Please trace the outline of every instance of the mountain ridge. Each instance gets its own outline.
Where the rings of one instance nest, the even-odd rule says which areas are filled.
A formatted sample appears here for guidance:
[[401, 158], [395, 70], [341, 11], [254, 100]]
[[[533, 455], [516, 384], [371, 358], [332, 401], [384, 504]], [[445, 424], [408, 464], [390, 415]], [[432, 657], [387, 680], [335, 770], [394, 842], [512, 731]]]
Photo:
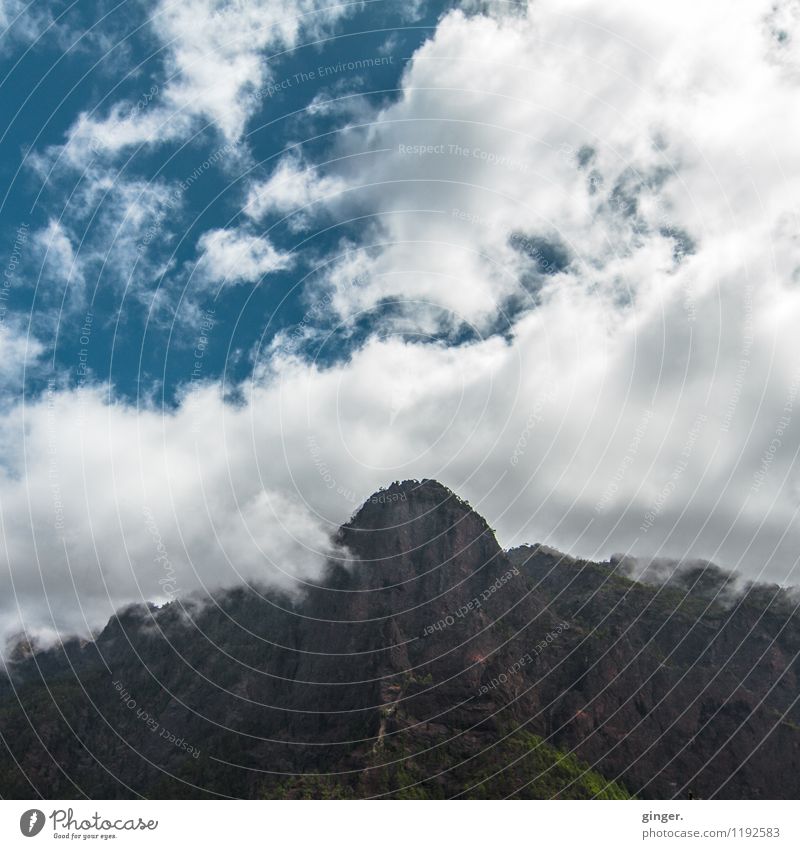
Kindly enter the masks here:
[[456, 796], [558, 798], [667, 798], [693, 796], [797, 798], [800, 758], [800, 716], [797, 703], [800, 623], [789, 598], [745, 593], [733, 607], [708, 601], [719, 575], [707, 569], [703, 591], [645, 584], [620, 574], [620, 563], [591, 563], [536, 545], [503, 550], [483, 517], [444, 485], [427, 479], [394, 483], [367, 499], [335, 536], [351, 555], [346, 565], [333, 561], [320, 583], [306, 586], [299, 596], [241, 586], [197, 610], [178, 601], [161, 608], [139, 605], [120, 611], [91, 643], [69, 642], [61, 649], [21, 654], [0, 697], [0, 727], [7, 750], [0, 759], [0, 796], [37, 792], [69, 798], [76, 787], [91, 796], [295, 796], [448, 798]]

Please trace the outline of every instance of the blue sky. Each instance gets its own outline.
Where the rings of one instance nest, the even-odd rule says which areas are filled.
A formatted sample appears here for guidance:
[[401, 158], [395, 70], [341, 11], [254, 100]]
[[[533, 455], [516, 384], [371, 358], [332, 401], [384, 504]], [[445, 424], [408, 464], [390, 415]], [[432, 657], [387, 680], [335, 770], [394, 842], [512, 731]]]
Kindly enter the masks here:
[[[85, 272], [52, 280], [54, 262], [43, 262], [42, 251], [25, 250], [8, 304], [45, 348], [42, 368], [28, 369], [25, 391], [41, 392], [48, 378], [79, 384], [89, 378], [111, 382], [120, 397], [148, 396], [155, 386], [166, 404], [174, 404], [178, 388], [192, 379], [198, 311], [213, 311], [214, 343], [204, 346], [203, 379], [217, 379], [227, 370], [234, 381], [245, 379], [252, 367], [252, 352], [269, 341], [276, 331], [301, 321], [306, 310], [303, 281], [345, 235], [359, 226], [339, 223], [319, 234], [314, 227], [287, 229], [282, 214], [272, 214], [258, 224], [278, 250], [292, 255], [291, 267], [262, 275], [245, 287], [213, 286], [198, 296], [185, 278], [197, 258], [199, 237], [209, 230], [237, 225], [247, 184], [268, 175], [287, 147], [315, 160], [333, 146], [339, 124], [335, 117], [312, 118], [303, 112], [316, 97], [358, 99], [373, 108], [397, 98], [399, 78], [412, 51], [432, 32], [442, 7], [402, 15], [388, 3], [344, 6], [348, 29], [304, 33], [290, 50], [283, 43], [262, 58], [268, 70], [261, 85], [251, 84], [244, 96], [249, 106], [243, 134], [232, 141], [212, 121], [200, 119], [181, 137], [131, 146], [112, 158], [102, 150], [75, 168], [30, 162], [37, 154], [62, 146], [80, 113], [99, 119], [120, 103], [123, 115], [141, 116], [160, 107], [169, 78], [169, 51], [159, 39], [147, 4], [51, 4], [38, 39], [12, 38], [24, 21], [10, 25], [0, 63], [6, 114], [12, 116], [3, 136], [1, 154], [3, 184], [9, 186], [0, 214], [4, 233], [26, 224], [32, 234], [45, 233], [54, 220], [68, 234], [77, 266], [85, 263]], [[82, 195], [93, 178], [93, 163], [99, 163], [107, 180], [134, 184], [126, 202], [140, 204], [154, 185], [172, 199], [150, 205], [132, 237], [140, 251], [113, 262], [115, 225], [119, 224], [112, 191], [96, 190], [88, 204]], [[90, 344], [81, 346], [82, 332], [90, 313]], [[338, 344], [323, 351], [326, 358], [344, 355]], [[125, 278], [142, 270], [149, 277], [143, 284]], [[45, 251], [53, 239], [43, 236]]]
[[483, 512], [504, 545], [538, 541], [579, 556], [713, 560], [749, 578], [796, 584], [800, 526], [800, 209], [800, 2], [796, 0], [680, 0], [668, 5], [580, 0], [334, 3], [329, 0], [129, 0], [116, 4], [0, 1], [0, 60], [3, 284], [0, 288], [0, 558], [0, 632], [91, 632], [123, 603], [165, 599], [155, 537], [166, 550], [181, 593], [207, 593], [245, 580], [296, 588], [338, 556], [331, 534], [375, 490], [397, 479], [437, 477]]

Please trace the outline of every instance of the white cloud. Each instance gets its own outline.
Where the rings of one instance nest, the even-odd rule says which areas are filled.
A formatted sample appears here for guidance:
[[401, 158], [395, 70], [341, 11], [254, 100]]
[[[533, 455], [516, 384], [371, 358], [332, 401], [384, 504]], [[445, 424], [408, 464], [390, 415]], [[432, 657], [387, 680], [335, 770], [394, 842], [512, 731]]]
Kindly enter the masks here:
[[347, 188], [345, 180], [337, 177], [325, 176], [312, 167], [306, 166], [295, 157], [287, 156], [281, 160], [267, 180], [253, 185], [249, 189], [244, 211], [249, 217], [259, 220], [269, 213], [292, 214], [292, 223], [301, 226], [308, 220], [309, 208], [321, 201], [331, 204], [336, 202], [337, 196]]
[[35, 42], [49, 26], [52, 19], [48, 11], [43, 10], [24, 0], [0, 0], [0, 53], [4, 52], [7, 47], [12, 41]]
[[[348, 218], [360, 213], [366, 248], [347, 244], [325, 283], [337, 319], [364, 321], [364, 310], [373, 310], [375, 331], [426, 334], [460, 331], [464, 322], [486, 335], [497, 328], [502, 311], [529, 310], [515, 325], [513, 349], [526, 366], [555, 361], [552, 380], [576, 393], [553, 400], [541, 378], [517, 398], [530, 411], [543, 396], [554, 419], [550, 427], [508, 411], [526, 445], [513, 477], [503, 477], [502, 492], [522, 473], [536, 472], [533, 484], [521, 482], [522, 516], [535, 499], [538, 520], [516, 522], [514, 508], [487, 511], [514, 540], [531, 539], [533, 526], [552, 529], [550, 541], [590, 555], [621, 548], [712, 556], [753, 571], [764, 565], [773, 577], [794, 563], [781, 536], [800, 501], [794, 462], [798, 436], [785, 433], [781, 415], [797, 416], [793, 396], [800, 356], [795, 332], [800, 313], [797, 192], [800, 169], [800, 115], [794, 107], [799, 93], [788, 46], [798, 40], [796, 3], [740, 2], [651, 8], [635, 2], [605, 5], [588, 0], [545, 2], [509, 16], [495, 3], [493, 16], [449, 13], [408, 64], [401, 98], [345, 134], [320, 177], [345, 181], [348, 188], [320, 210]], [[471, 463], [479, 466], [467, 491], [473, 500], [492, 489], [501, 465], [466, 451], [457, 477], [469, 479]], [[648, 409], [648, 440], [629, 458], [628, 449]], [[523, 344], [529, 322], [539, 322], [541, 346]], [[379, 311], [382, 303], [405, 300], [405, 310]], [[382, 439], [372, 439], [377, 455], [389, 450]], [[401, 442], [398, 413], [390, 434]], [[780, 439], [779, 461], [768, 446]], [[555, 247], [564, 257], [552, 264]]]
[[[688, 2], [666, 12], [628, 2], [604, 8], [592, 0], [536, 4], [522, 17], [446, 15], [431, 39], [415, 53], [403, 77], [403, 96], [362, 127], [345, 132], [343, 143], [317, 178], [317, 186], [336, 180], [333, 209], [344, 218], [357, 213], [374, 216], [364, 240], [385, 245], [370, 254], [371, 273], [367, 285], [340, 287], [335, 303], [343, 315], [372, 307], [387, 298], [405, 297], [434, 302], [484, 329], [495, 323], [497, 311], [546, 281], [530, 281], [531, 263], [508, 243], [515, 231], [562, 242], [575, 262], [567, 271], [614, 303], [624, 295], [641, 309], [665, 296], [681, 297], [693, 272], [675, 269], [670, 257], [685, 233], [703, 247], [705, 276], [690, 283], [695, 289], [713, 285], [730, 270], [736, 287], [746, 264], [768, 267], [777, 232], [796, 217], [793, 181], [798, 155], [797, 83], [773, 61], [777, 48], [766, 23], [771, 3], [707, 4], [698, 9]], [[303, 202], [305, 186], [291, 160], [276, 170], [273, 209], [286, 209]], [[291, 188], [282, 199], [280, 185]], [[711, 269], [711, 257], [723, 263]]]
[[[296, 46], [303, 35], [313, 40], [351, 10], [352, 6], [334, 1], [294, 0], [285, 3], [274, 0], [188, 0], [184, 2], [162, 0], [153, 7], [149, 25], [163, 46], [164, 76], [135, 102], [115, 102], [104, 117], [97, 111], [82, 113], [70, 130], [63, 151], [69, 163], [83, 168], [94, 156], [113, 156], [127, 148], [181, 139], [197, 129], [200, 120], [212, 125], [230, 142], [238, 141], [250, 116], [259, 107], [261, 91], [271, 78], [268, 52], [279, 53]], [[61, 148], [52, 148], [48, 156], [60, 155]]]
[[34, 335], [26, 332], [19, 322], [12, 323], [3, 312], [0, 321], [0, 387], [3, 391], [2, 407], [7, 408], [14, 393], [18, 392], [21, 385], [21, 379], [25, 371], [37, 372], [40, 365], [40, 358], [44, 352], [44, 347]]
[[[167, 413], [107, 402], [102, 392], [55, 392], [0, 417], [3, 474], [0, 489], [5, 537], [1, 621], [7, 633], [23, 624], [38, 631], [87, 629], [102, 624], [117, 606], [133, 600], [164, 599], [165, 569], [180, 593], [235, 585], [244, 579], [291, 587], [296, 577], [317, 578], [329, 549], [328, 536], [368, 494], [395, 478], [436, 476], [464, 496], [497, 528], [502, 542], [541, 541], [585, 555], [604, 556], [631, 546], [640, 555], [704, 556], [777, 581], [789, 576], [800, 540], [797, 521], [799, 428], [786, 429], [764, 472], [763, 461], [787, 397], [800, 389], [800, 375], [783, 356], [772, 368], [771, 379], [784, 391], [779, 405], [764, 403], [750, 381], [739, 399], [733, 429], [723, 429], [737, 364], [725, 362], [705, 408], [697, 400], [708, 389], [707, 376], [653, 382], [664, 341], [655, 325], [633, 338], [608, 332], [589, 297], [575, 289], [519, 321], [514, 345], [495, 337], [463, 348], [372, 340], [345, 364], [324, 370], [291, 358], [279, 358], [253, 383], [243, 389], [244, 403], [226, 405], [214, 386], [188, 392], [178, 411]], [[769, 360], [768, 352], [753, 352], [752, 372], [762, 375]], [[645, 533], [639, 528], [655, 510], [655, 520]], [[169, 565], [158, 559], [162, 542]]]
[[224, 285], [232, 285], [245, 282], [252, 283], [271, 273], [289, 268], [293, 260], [291, 255], [276, 249], [267, 238], [254, 235], [240, 230], [216, 229], [203, 234], [198, 243], [201, 254], [196, 267], [196, 276], [202, 281], [214, 282]]
[[41, 283], [46, 286], [56, 281], [61, 284], [59, 295], [63, 294], [63, 287], [76, 287], [81, 291], [85, 284], [82, 263], [76, 252], [73, 242], [62, 222], [51, 218], [46, 228], [34, 235], [34, 245], [42, 261], [39, 277]]
[[85, 633], [103, 622], [120, 605], [137, 599], [163, 600], [204, 587], [212, 589], [254, 579], [291, 587], [297, 577], [317, 575], [324, 553], [331, 549], [323, 528], [296, 505], [286, 491], [271, 491], [254, 466], [247, 470], [247, 447], [231, 443], [225, 428], [232, 425], [239, 439], [246, 434], [248, 425], [234, 409], [224, 409], [214, 390], [197, 393], [178, 414], [170, 415], [118, 405], [106, 406], [101, 390], [51, 391], [26, 409], [19, 407], [1, 418], [3, 439], [0, 491], [4, 532], [2, 586], [0, 625], [6, 635], [23, 625], [43, 634], [59, 630]]
[[154, 107], [137, 110], [134, 104], [118, 103], [112, 107], [107, 118], [97, 118], [92, 113], [81, 112], [69, 131], [67, 141], [63, 147], [58, 146], [48, 149], [42, 160], [47, 167], [58, 156], [63, 156], [67, 162], [78, 168], [87, 167], [96, 156], [111, 157], [128, 148], [163, 143], [182, 137], [189, 132], [191, 125], [191, 113], [187, 114]]
[[[162, 248], [170, 242], [174, 220], [182, 205], [182, 197], [164, 183], [125, 179], [98, 167], [87, 173], [63, 210], [59, 219], [51, 219], [43, 229], [32, 234], [39, 266], [36, 278], [42, 307], [57, 307], [52, 317], [45, 309], [36, 310], [36, 321], [64, 318], [62, 313], [71, 309], [83, 309], [98, 287], [113, 288], [138, 298], [150, 299], [153, 282], [162, 272], [157, 246]], [[63, 298], [66, 289], [68, 298]]]

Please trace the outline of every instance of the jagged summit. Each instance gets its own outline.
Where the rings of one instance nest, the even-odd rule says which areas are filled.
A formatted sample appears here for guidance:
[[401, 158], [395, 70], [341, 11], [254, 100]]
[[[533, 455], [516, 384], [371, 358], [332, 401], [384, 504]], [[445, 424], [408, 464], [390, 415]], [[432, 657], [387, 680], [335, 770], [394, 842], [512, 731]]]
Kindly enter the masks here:
[[[450, 581], [457, 580], [453, 572], [463, 577], [484, 568], [499, 557], [501, 550], [493, 532], [484, 518], [446, 486], [434, 479], [398, 481], [370, 496], [338, 533], [337, 542], [349, 550], [358, 562], [378, 568], [385, 575], [401, 580], [414, 579], [423, 575], [439, 575], [443, 572], [451, 573]], [[372, 583], [374, 575], [367, 577], [359, 569], [351, 576]]]
[[409, 479], [393, 482], [387, 487], [381, 487], [364, 501], [356, 511], [356, 515], [371, 504], [378, 504], [383, 505], [407, 501], [419, 504], [426, 502], [443, 503], [453, 499], [465, 504], [452, 490], [440, 482], [434, 479], [422, 478], [424, 479]]
[[344, 527], [353, 530], [381, 530], [425, 517], [433, 512], [445, 511], [452, 520], [456, 521], [469, 515], [476, 517], [488, 528], [484, 519], [474, 511], [470, 504], [439, 481], [432, 479], [394, 481], [389, 487], [379, 489], [363, 502]]
[[351, 552], [355, 560], [369, 569], [348, 569], [348, 582], [372, 587], [378, 578], [374, 573], [378, 570], [387, 582], [412, 581], [426, 577], [425, 583], [443, 580], [449, 585], [475, 572], [494, 567], [502, 551], [489, 525], [469, 504], [440, 482], [430, 479], [397, 481], [371, 495], [340, 530], [337, 541]]

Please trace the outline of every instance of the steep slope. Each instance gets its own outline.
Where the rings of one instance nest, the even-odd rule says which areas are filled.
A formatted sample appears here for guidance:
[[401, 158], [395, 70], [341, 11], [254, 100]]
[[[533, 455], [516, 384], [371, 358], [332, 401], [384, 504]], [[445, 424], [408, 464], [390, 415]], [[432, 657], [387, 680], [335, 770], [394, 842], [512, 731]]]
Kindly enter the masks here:
[[536, 546], [517, 549], [508, 553], [552, 609], [573, 623], [572, 637], [579, 637], [568, 663], [577, 662], [573, 680], [553, 714], [549, 729], [556, 744], [577, 752], [609, 776], [619, 777], [643, 796], [717, 796], [721, 798], [797, 798], [800, 793], [800, 700], [800, 623], [796, 596], [778, 587], [751, 585], [736, 596], [728, 592], [722, 571], [711, 565], [676, 572], [672, 581], [654, 586], [626, 579], [614, 565], [579, 561]]
[[331, 566], [323, 581], [295, 598], [245, 587], [199, 607], [130, 608], [113, 619], [94, 643], [72, 642], [60, 650], [20, 655], [0, 697], [0, 727], [7, 749], [0, 757], [0, 794], [5, 797], [41, 795], [53, 797], [182, 796], [354, 797], [387, 795], [413, 797], [625, 798], [628, 790], [647, 797], [695, 796], [798, 796], [797, 665], [800, 629], [786, 597], [778, 604], [753, 596], [737, 607], [710, 602], [708, 592], [646, 586], [620, 577], [611, 565], [583, 563], [536, 546], [503, 552], [485, 521], [464, 502], [436, 481], [407, 481], [375, 494], [340, 531], [339, 540], [352, 559]]

